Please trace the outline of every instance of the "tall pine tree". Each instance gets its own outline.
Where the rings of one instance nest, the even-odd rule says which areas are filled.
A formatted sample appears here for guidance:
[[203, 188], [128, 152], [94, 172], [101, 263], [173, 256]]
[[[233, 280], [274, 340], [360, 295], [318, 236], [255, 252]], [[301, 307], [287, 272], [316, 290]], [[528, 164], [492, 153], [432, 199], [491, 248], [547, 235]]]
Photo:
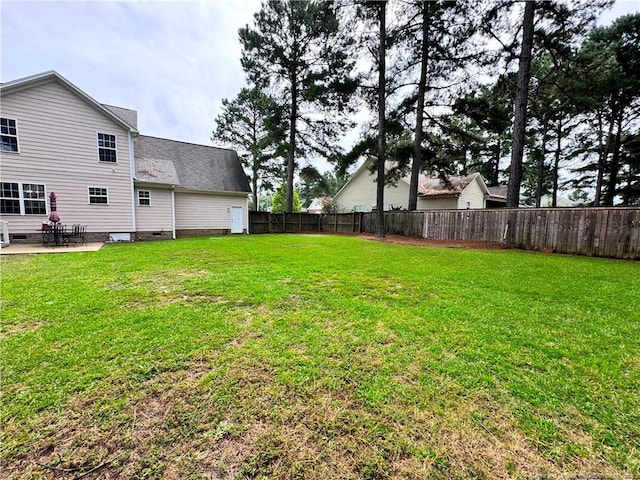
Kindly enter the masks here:
[[284, 153], [283, 149], [285, 137], [286, 124], [282, 117], [282, 111], [275, 101], [256, 88], [243, 88], [234, 100], [222, 99], [222, 112], [215, 120], [216, 127], [212, 135], [212, 140], [237, 150], [244, 167], [249, 173], [252, 189], [253, 209], [259, 210], [258, 200], [260, 188], [272, 189], [275, 181], [282, 177], [282, 165], [280, 158]]
[[341, 114], [349, 111], [350, 100], [357, 84], [350, 76], [354, 61], [347, 53], [350, 39], [342, 34], [333, 2], [312, 0], [304, 1], [266, 1], [254, 17], [254, 25], [240, 29], [239, 35], [242, 46], [242, 65], [249, 78], [259, 87], [268, 90], [285, 110], [288, 117], [288, 145], [286, 174], [287, 188], [285, 211], [291, 213], [296, 163], [296, 158], [305, 154], [313, 154], [327, 157], [336, 152], [338, 135], [350, 124]]

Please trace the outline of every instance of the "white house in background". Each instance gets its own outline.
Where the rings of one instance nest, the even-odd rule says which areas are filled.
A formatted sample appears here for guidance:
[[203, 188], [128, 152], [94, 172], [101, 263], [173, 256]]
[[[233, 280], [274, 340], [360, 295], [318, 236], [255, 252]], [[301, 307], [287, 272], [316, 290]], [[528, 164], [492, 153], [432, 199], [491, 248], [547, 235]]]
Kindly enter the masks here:
[[[462, 177], [451, 176], [446, 183], [441, 178], [420, 174], [419, 181], [417, 210], [448, 209], [479, 209], [500, 207], [506, 205], [506, 197], [497, 191], [493, 193], [487, 186], [482, 176], [478, 172], [470, 175]], [[376, 206], [377, 174], [370, 172], [374, 164], [374, 159], [369, 159], [360, 166], [334, 198], [339, 212], [366, 212], [374, 210]], [[410, 174], [398, 179], [395, 186], [385, 186], [384, 195], [384, 210], [401, 209], [407, 209], [409, 194]]]
[[332, 197], [315, 197], [310, 203], [306, 210], [307, 213], [322, 214], [325, 202], [330, 201]]
[[57, 73], [52, 71], [0, 84], [0, 217], [9, 224], [11, 242], [36, 242], [41, 239], [37, 231], [50, 215], [48, 196], [53, 191], [57, 196], [57, 211], [64, 225], [81, 224], [87, 226], [87, 237], [93, 240], [172, 238], [177, 236], [217, 233], [239, 233], [248, 231], [248, 181], [235, 151], [140, 135], [137, 126], [137, 111], [101, 104]]

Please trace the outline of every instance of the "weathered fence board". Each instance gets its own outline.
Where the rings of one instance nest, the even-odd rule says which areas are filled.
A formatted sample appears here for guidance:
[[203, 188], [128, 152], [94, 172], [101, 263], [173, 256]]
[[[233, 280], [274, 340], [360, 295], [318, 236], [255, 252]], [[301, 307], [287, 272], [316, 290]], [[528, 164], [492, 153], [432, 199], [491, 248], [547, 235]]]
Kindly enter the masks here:
[[[614, 207], [610, 208], [560, 208], [428, 211], [413, 212], [401, 211], [385, 212], [385, 232], [391, 234], [438, 240], [463, 240], [492, 242], [518, 248], [574, 254], [632, 259], [640, 259], [640, 207]], [[287, 214], [271, 214], [267, 212], [250, 212], [250, 233], [286, 232], [290, 233], [320, 231], [343, 233], [375, 232], [376, 212], [322, 215], [301, 213]]]
[[302, 213], [282, 214], [276, 214], [268, 212], [262, 212], [250, 211], [249, 218], [250, 225], [249, 229], [250, 233], [289, 233], [312, 232], [319, 230], [319, 216], [315, 214]]
[[618, 258], [640, 258], [640, 207], [615, 207], [613, 208], [541, 209], [485, 210], [457, 210], [424, 212], [424, 222], [423, 238], [438, 240], [477, 240], [500, 243], [519, 248], [550, 251], [573, 254], [591, 255]]

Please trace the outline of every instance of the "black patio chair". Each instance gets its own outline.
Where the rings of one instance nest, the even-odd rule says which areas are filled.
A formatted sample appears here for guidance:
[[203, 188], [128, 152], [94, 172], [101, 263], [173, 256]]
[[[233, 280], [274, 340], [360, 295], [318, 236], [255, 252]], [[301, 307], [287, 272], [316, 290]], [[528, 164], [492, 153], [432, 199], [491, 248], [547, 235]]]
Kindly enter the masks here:
[[83, 245], [86, 244], [86, 239], [85, 241], [86, 233], [86, 225], [74, 224], [71, 229], [68, 233], [69, 239], [71, 242]]

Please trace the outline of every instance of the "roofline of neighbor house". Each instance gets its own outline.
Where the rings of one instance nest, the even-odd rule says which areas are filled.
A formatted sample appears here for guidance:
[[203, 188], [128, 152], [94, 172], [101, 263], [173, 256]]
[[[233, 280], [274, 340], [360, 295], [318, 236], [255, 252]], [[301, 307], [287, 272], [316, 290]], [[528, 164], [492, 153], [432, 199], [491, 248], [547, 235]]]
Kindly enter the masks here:
[[46, 83], [52, 80], [57, 81], [70, 90], [78, 96], [103, 114], [122, 126], [130, 132], [135, 134], [139, 133], [137, 129], [107, 109], [102, 104], [80, 89], [54, 70], [48, 71], [10, 81], [0, 84], [0, 94], [12, 93]]

